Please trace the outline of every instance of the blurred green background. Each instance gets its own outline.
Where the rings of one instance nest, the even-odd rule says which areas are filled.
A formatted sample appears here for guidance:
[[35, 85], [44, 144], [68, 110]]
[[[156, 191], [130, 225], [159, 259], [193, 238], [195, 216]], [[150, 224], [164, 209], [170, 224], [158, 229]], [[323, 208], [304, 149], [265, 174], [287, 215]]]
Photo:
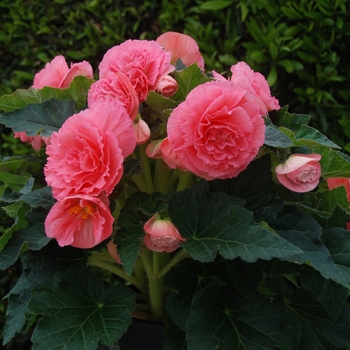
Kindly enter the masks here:
[[[29, 88], [32, 84], [34, 75], [58, 54], [64, 55], [68, 63], [86, 60], [93, 66], [96, 76], [98, 65], [104, 54], [109, 48], [128, 39], [155, 39], [165, 31], [176, 31], [188, 34], [196, 40], [204, 57], [207, 71], [215, 70], [221, 73], [229, 70], [230, 66], [242, 60], [267, 77], [273, 94], [279, 99], [281, 106], [288, 104], [290, 112], [312, 115], [311, 125], [319, 130], [350, 153], [350, 71], [349, 67], [350, 47], [350, 3], [346, 0], [230, 0], [225, 1], [187, 0], [132, 0], [128, 1], [114, 0], [84, 0], [77, 2], [73, 0], [0, 0], [0, 95], [9, 94], [19, 88]], [[11, 136], [12, 131], [0, 126], [0, 156], [26, 154], [32, 149]], [[20, 265], [0, 273], [0, 297], [4, 296], [11, 288], [20, 274]], [[24, 331], [15, 341], [7, 345], [6, 349], [27, 349], [30, 343], [26, 342], [27, 335]], [[11, 223], [0, 207], [0, 230]], [[6, 299], [0, 303], [0, 333], [4, 322]]]

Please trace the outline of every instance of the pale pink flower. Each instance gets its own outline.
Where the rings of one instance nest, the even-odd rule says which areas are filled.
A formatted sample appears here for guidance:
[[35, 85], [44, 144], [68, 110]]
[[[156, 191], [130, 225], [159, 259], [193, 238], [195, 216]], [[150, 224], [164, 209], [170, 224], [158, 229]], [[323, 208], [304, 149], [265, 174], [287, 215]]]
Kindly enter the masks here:
[[72, 116], [64, 123], [59, 131], [52, 134], [51, 143], [47, 146], [46, 153], [48, 154], [47, 163], [44, 169], [47, 184], [52, 187], [54, 197], [59, 200], [72, 195], [87, 195], [96, 196], [105, 191], [108, 196], [120, 180], [123, 173], [123, 163], [125, 156], [131, 154], [136, 145], [134, 132], [131, 120], [122, 106], [118, 109], [107, 103], [100, 103], [91, 110], [86, 110]]
[[169, 219], [161, 219], [160, 214], [156, 214], [144, 224], [144, 230], [145, 232], [144, 241], [147, 248], [153, 251], [160, 252], [165, 252], [169, 253], [179, 248], [179, 244], [186, 239], [182, 238], [179, 232]]
[[151, 158], [155, 159], [162, 158], [160, 147], [163, 140], [164, 139], [161, 139], [157, 140], [152, 140], [147, 146], [145, 150], [146, 155], [150, 158]]
[[178, 88], [178, 84], [176, 80], [169, 75], [164, 75], [158, 83], [156, 87], [156, 91], [160, 93], [162, 95], [166, 97], [170, 97], [174, 95], [177, 92]]
[[[231, 70], [232, 76], [228, 80], [246, 90], [261, 100], [261, 109], [264, 114], [268, 111], [280, 109], [279, 103], [277, 99], [271, 95], [270, 88], [266, 79], [261, 73], [253, 71], [245, 62], [241, 61], [235, 65], [231, 66]], [[213, 77], [218, 80], [225, 80], [225, 78], [219, 74], [213, 71]]]
[[33, 136], [27, 136], [26, 132], [24, 131], [22, 132], [14, 132], [14, 136], [15, 138], [19, 138], [22, 142], [28, 142], [32, 146], [34, 150], [39, 151], [42, 147], [44, 145], [48, 145], [50, 142], [50, 137], [42, 137], [39, 135]]
[[159, 36], [156, 41], [163, 46], [166, 50], [171, 52], [171, 63], [174, 65], [179, 58], [187, 66], [188, 66], [196, 62], [203, 71], [204, 67], [204, 59], [200, 53], [199, 48], [197, 43], [191, 36], [177, 32], [169, 31]]
[[278, 165], [275, 169], [278, 181], [284, 186], [289, 189], [295, 192], [302, 193], [310, 191], [317, 187], [321, 174], [321, 167], [319, 162], [322, 156], [318, 154], [293, 154], [282, 164]]
[[[168, 120], [167, 128], [169, 145], [166, 149], [170, 152], [170, 159], [178, 166], [208, 180], [232, 178], [244, 170], [257, 154], [265, 139], [265, 124], [256, 99], [253, 95], [238, 86], [227, 81], [211, 81], [196, 87], [189, 93], [185, 101], [173, 110]], [[167, 162], [168, 154], [163, 159]], [[163, 144], [161, 150], [163, 154]]]
[[150, 137], [151, 132], [149, 127], [147, 123], [141, 119], [140, 119], [133, 121], [133, 126], [135, 131], [136, 143], [137, 144], [142, 144], [148, 141]]
[[155, 90], [158, 83], [164, 74], [168, 74], [176, 68], [170, 64], [171, 54], [163, 49], [161, 45], [154, 41], [142, 40], [132, 40], [130, 39], [117, 46], [113, 47], [106, 52], [99, 66], [99, 72], [100, 78], [106, 77], [109, 72], [117, 72], [122, 71], [130, 80], [138, 95], [140, 102], [145, 101], [149, 92]]
[[45, 67], [34, 76], [33, 88], [40, 89], [46, 86], [57, 88], [67, 88], [71, 83], [76, 76], [85, 76], [89, 78], [93, 78], [93, 71], [91, 65], [87, 61], [83, 61], [78, 63], [71, 63], [71, 67], [69, 68], [65, 59], [62, 55], [60, 55], [55, 57], [52, 61], [47, 63]]
[[92, 84], [88, 92], [88, 107], [91, 108], [96, 104], [105, 101], [110, 102], [119, 101], [127, 111], [133, 121], [135, 119], [138, 113], [139, 105], [139, 100], [136, 92], [128, 77], [122, 72], [109, 72], [105, 77], [98, 80]]
[[184, 171], [188, 170], [185, 167], [182, 163], [177, 154], [178, 153], [175, 153], [170, 145], [168, 136], [161, 142], [160, 146], [161, 156], [164, 161], [171, 169], [175, 169], [178, 168]]
[[84, 195], [67, 197], [55, 203], [48, 214], [45, 220], [45, 229], [46, 235], [50, 238], [55, 238], [61, 247], [69, 245], [78, 248], [92, 248], [106, 239], [111, 236], [113, 228], [114, 219], [108, 206], [100, 198]]
[[113, 239], [108, 242], [107, 247], [108, 252], [113, 259], [119, 264], [122, 264], [121, 259], [118, 253], [117, 252], [117, 246], [113, 241]]
[[346, 192], [349, 203], [350, 203], [350, 178], [328, 178], [326, 179], [329, 189], [331, 190], [338, 187], [343, 186], [345, 187]]

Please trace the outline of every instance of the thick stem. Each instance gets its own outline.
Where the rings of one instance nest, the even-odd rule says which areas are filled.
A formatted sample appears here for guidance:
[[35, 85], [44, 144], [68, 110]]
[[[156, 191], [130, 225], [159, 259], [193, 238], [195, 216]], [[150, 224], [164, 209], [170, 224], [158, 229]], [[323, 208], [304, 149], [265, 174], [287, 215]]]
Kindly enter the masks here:
[[190, 257], [189, 253], [188, 253], [184, 250], [180, 250], [169, 263], [160, 270], [156, 277], [159, 278], [163, 277], [171, 268], [177, 264], [182, 260], [188, 257]]
[[187, 188], [192, 177], [192, 173], [188, 172], [179, 172], [179, 183], [177, 188], [177, 192], [181, 191]]
[[145, 175], [146, 182], [148, 190], [148, 193], [152, 193], [154, 192], [154, 188], [151, 170], [150, 168], [149, 159], [145, 152], [146, 146], [145, 144], [140, 144], [142, 145], [139, 145], [140, 152], [140, 156], [143, 170]]

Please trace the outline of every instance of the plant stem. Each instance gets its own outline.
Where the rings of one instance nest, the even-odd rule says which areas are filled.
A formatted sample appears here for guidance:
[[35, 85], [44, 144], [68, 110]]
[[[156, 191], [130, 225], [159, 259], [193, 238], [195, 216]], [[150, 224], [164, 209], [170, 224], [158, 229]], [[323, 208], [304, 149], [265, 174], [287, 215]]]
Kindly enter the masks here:
[[192, 176], [192, 173], [188, 172], [185, 172], [179, 171], [179, 183], [177, 189], [178, 192], [183, 190], [187, 188], [190, 180]]
[[91, 256], [88, 260], [88, 265], [95, 266], [99, 267], [108, 271], [122, 278], [126, 281], [132, 284], [140, 290], [142, 290], [142, 285], [139, 280], [137, 280], [134, 276], [130, 276], [126, 274], [126, 273], [122, 268], [118, 266], [112, 265], [110, 263], [96, 259], [93, 259]]
[[169, 263], [160, 270], [156, 277], [158, 278], [162, 277], [174, 266], [182, 260], [188, 257], [190, 257], [189, 253], [188, 253], [184, 250], [180, 250]]
[[152, 179], [152, 175], [149, 162], [149, 158], [147, 156], [145, 152], [146, 146], [145, 144], [140, 144], [142, 145], [139, 145], [140, 152], [140, 156], [143, 170], [145, 175], [146, 182], [148, 190], [148, 193], [153, 193], [154, 191], [154, 187]]

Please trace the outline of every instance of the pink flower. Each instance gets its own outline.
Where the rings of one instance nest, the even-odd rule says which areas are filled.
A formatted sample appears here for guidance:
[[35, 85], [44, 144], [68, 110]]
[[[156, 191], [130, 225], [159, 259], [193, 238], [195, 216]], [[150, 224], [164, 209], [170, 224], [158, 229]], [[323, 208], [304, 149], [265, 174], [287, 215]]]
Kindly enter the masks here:
[[160, 147], [163, 140], [161, 139], [159, 140], [152, 140], [147, 146], [145, 150], [146, 155], [150, 158], [156, 159], [161, 158], [162, 158]]
[[47, 63], [45, 67], [41, 71], [36, 74], [34, 78], [33, 87], [37, 89], [40, 89], [46, 86], [57, 88], [67, 88], [75, 77], [80, 75], [85, 76], [89, 78], [93, 78], [93, 71], [91, 66], [88, 62], [84, 61], [77, 63], [71, 63], [71, 67], [69, 68], [64, 57], [60, 55], [54, 58], [51, 62]]
[[189, 93], [185, 101], [172, 111], [167, 123], [168, 139], [168, 145], [161, 145], [161, 152], [168, 151], [163, 158], [171, 168], [168, 159], [178, 166], [208, 180], [232, 178], [236, 176], [247, 167], [257, 154], [265, 139], [265, 124], [255, 97], [238, 86], [227, 81], [211, 81], [196, 87]]
[[276, 174], [278, 179], [281, 184], [292, 191], [302, 193], [310, 191], [314, 189], [318, 185], [321, 174], [321, 167], [319, 161], [321, 159], [321, 155], [317, 154], [293, 154], [287, 159], [285, 163], [278, 165], [275, 169]]
[[350, 178], [328, 178], [326, 179], [329, 189], [331, 190], [338, 187], [343, 186], [344, 186], [347, 194], [347, 197], [350, 204]]
[[91, 85], [88, 94], [88, 105], [90, 109], [96, 104], [105, 101], [109, 102], [118, 101], [124, 106], [133, 121], [136, 117], [138, 112], [139, 104], [139, 100], [136, 92], [128, 77], [122, 72], [109, 72], [106, 77], [100, 79]]
[[164, 74], [168, 74], [176, 68], [170, 64], [171, 54], [163, 49], [160, 44], [154, 41], [140, 40], [127, 40], [121, 44], [113, 47], [106, 52], [99, 66], [99, 72], [100, 78], [106, 77], [109, 72], [117, 72], [122, 71], [130, 80], [138, 95], [140, 102], [145, 101], [149, 91], [155, 91], [157, 85]]
[[119, 109], [107, 103], [99, 103], [92, 110], [88, 109], [72, 116], [64, 123], [59, 131], [52, 134], [51, 139], [51, 144], [47, 146], [46, 151], [48, 155], [47, 163], [44, 169], [47, 184], [52, 187], [54, 197], [59, 200], [72, 195], [84, 195], [97, 196], [104, 190], [108, 196], [111, 193], [123, 174], [123, 162], [125, 157], [133, 152], [136, 142], [131, 120], [123, 107], [119, 104]]
[[142, 144], [148, 141], [150, 137], [151, 132], [149, 127], [147, 123], [141, 119], [140, 119], [133, 121], [134, 131], [135, 129], [136, 144]]
[[47, 145], [50, 143], [50, 137], [42, 137], [39, 135], [38, 135], [31, 137], [27, 136], [26, 132], [24, 131], [22, 132], [14, 132], [14, 136], [15, 138], [19, 138], [22, 142], [29, 142], [33, 148], [34, 150], [39, 151], [41, 151], [40, 150], [44, 144]]
[[118, 264], [122, 264], [121, 259], [118, 253], [117, 252], [117, 245], [112, 241], [114, 240], [110, 240], [107, 245], [107, 248], [108, 252], [110, 255]]
[[166, 97], [170, 97], [174, 95], [177, 92], [178, 88], [178, 84], [176, 80], [169, 75], [164, 75], [158, 83], [156, 87], [156, 91]]
[[200, 53], [198, 45], [196, 41], [190, 36], [185, 34], [169, 31], [159, 36], [156, 41], [163, 46], [166, 50], [171, 52], [171, 63], [174, 65], [179, 58], [187, 66], [188, 66], [196, 62], [203, 71], [204, 67], [204, 60]]
[[[259, 72], [255, 72], [243, 61], [231, 66], [232, 77], [228, 80], [246, 90], [261, 100], [261, 108], [264, 114], [268, 111], [280, 109], [279, 103], [276, 98], [271, 96], [271, 92], [267, 81], [263, 75]], [[224, 80], [225, 78], [219, 74], [213, 71], [213, 77], [218, 80]]]
[[108, 206], [100, 198], [84, 195], [67, 197], [60, 201], [56, 202], [45, 219], [45, 229], [46, 235], [50, 238], [55, 238], [61, 247], [69, 245], [78, 248], [92, 248], [106, 239], [111, 236], [112, 232], [114, 219]]
[[158, 252], [166, 252], [170, 253], [179, 248], [179, 244], [185, 240], [180, 234], [176, 228], [171, 222], [170, 219], [161, 219], [159, 214], [155, 214], [153, 217], [144, 224], [144, 230], [145, 232], [144, 241], [146, 245], [150, 250]]

